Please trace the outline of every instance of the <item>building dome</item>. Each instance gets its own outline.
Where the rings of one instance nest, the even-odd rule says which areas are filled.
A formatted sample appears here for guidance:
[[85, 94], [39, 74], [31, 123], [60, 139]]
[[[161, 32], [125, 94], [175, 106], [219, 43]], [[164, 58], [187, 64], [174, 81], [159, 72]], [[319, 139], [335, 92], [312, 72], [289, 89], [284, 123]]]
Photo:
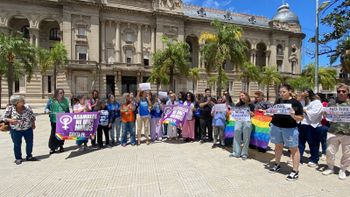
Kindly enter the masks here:
[[291, 11], [290, 12], [289, 6], [288, 4], [284, 4], [278, 8], [277, 13], [272, 19], [272, 21], [277, 21], [287, 23], [295, 23], [299, 24], [299, 20], [298, 16]]

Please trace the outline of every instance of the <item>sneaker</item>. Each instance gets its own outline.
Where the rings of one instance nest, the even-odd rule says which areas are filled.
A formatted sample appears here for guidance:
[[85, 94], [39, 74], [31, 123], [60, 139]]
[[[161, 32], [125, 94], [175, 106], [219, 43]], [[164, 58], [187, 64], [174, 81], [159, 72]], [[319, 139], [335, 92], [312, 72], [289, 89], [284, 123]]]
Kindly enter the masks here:
[[211, 148], [213, 149], [216, 148], [217, 145], [215, 144], [213, 144]]
[[323, 153], [320, 159], [323, 161], [326, 161], [326, 155], [324, 154]]
[[271, 173], [272, 172], [278, 172], [280, 169], [281, 168], [280, 165], [275, 164], [274, 166], [269, 169]]
[[294, 181], [298, 179], [299, 177], [298, 172], [295, 172], [294, 170], [287, 176], [287, 180], [290, 181]]
[[241, 156], [242, 160], [247, 160], [248, 158], [248, 156], [247, 155], [243, 155]]
[[202, 138], [200, 141], [200, 144], [203, 144], [204, 142], [204, 140]]
[[338, 178], [341, 180], [345, 180], [346, 178], [346, 171], [344, 170], [339, 170], [339, 173]]
[[50, 150], [49, 154], [51, 155], [52, 154], [56, 153], [56, 150]]
[[126, 147], [126, 144], [124, 143], [123, 142], [122, 147]]
[[312, 167], [313, 168], [318, 166], [318, 164], [310, 161], [310, 163], [309, 161], [307, 165], [309, 166], [307, 167]]
[[18, 165], [22, 164], [22, 160], [20, 159], [18, 159], [13, 162], [17, 165]]
[[334, 174], [334, 170], [329, 168], [322, 172], [323, 175], [327, 176], [333, 174]]
[[230, 157], [234, 157], [239, 158], [240, 156], [241, 155], [234, 153], [232, 153], [228, 156]]
[[150, 145], [150, 143], [147, 139], [146, 144], [149, 145]]
[[38, 161], [38, 159], [34, 157], [29, 157], [25, 159], [27, 160], [25, 161]]

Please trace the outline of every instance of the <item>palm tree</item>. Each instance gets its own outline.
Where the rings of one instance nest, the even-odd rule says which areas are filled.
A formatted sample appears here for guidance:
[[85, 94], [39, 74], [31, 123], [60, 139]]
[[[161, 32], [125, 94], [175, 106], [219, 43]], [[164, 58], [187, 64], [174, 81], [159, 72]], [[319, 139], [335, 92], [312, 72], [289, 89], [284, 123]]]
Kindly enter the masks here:
[[350, 37], [348, 36], [341, 40], [337, 43], [341, 43], [336, 47], [335, 52], [335, 53], [330, 56], [330, 63], [333, 64], [339, 57], [343, 70], [346, 71], [348, 73], [350, 73]]
[[36, 59], [36, 48], [31, 45], [28, 40], [19, 35], [7, 36], [0, 32], [0, 84], [4, 74], [7, 78], [8, 86], [8, 93], [9, 99], [13, 94], [13, 88], [12, 83], [13, 85], [14, 80], [20, 76], [26, 75], [28, 83], [30, 81], [34, 70], [37, 64]]
[[249, 93], [249, 88], [250, 82], [255, 81], [260, 81], [261, 76], [261, 72], [259, 68], [255, 65], [249, 62], [245, 62], [242, 68], [241, 69], [242, 71], [240, 75], [240, 79], [243, 79], [246, 83], [244, 92], [245, 91]]
[[267, 95], [267, 100], [269, 100], [269, 89], [270, 85], [276, 84], [274, 85], [280, 84], [282, 79], [281, 75], [277, 70], [276, 68], [269, 67], [265, 67], [262, 73], [262, 74], [261, 78], [260, 83], [267, 86], [267, 92], [266, 97]]
[[168, 74], [170, 85], [170, 90], [174, 90], [173, 78], [174, 80], [174, 75], [177, 74], [184, 76], [188, 76], [190, 71], [189, 66], [187, 60], [189, 59], [190, 53], [188, 44], [186, 42], [174, 41], [170, 41], [167, 37], [163, 37], [163, 42], [166, 46], [167, 47], [163, 50], [159, 50], [154, 54], [153, 59], [153, 70], [155, 70], [159, 69], [158, 72], [164, 73]]
[[149, 82], [154, 83], [156, 84], [156, 88], [157, 94], [158, 96], [159, 90], [159, 86], [162, 84], [169, 84], [169, 77], [166, 73], [159, 71], [161, 70], [160, 68], [162, 67], [158, 66], [154, 66], [152, 70], [151, 74], [148, 80]]
[[208, 33], [206, 32], [202, 33], [199, 39], [200, 43], [205, 43], [201, 51], [203, 58], [204, 56], [206, 70], [208, 74], [214, 69], [218, 74], [209, 79], [209, 82], [217, 81], [217, 95], [220, 96], [223, 84], [227, 84], [227, 76], [222, 66], [228, 61], [233, 63], [236, 65], [241, 65], [244, 61], [246, 57], [245, 54], [246, 48], [245, 43], [241, 40], [242, 30], [241, 28], [235, 25], [231, 24], [224, 24], [216, 20], [212, 22], [212, 26], [215, 28], [216, 32], [215, 34]]
[[199, 68], [195, 67], [197, 68], [194, 68], [190, 69], [189, 74], [190, 77], [192, 77], [193, 87], [192, 86], [193, 90], [193, 94], [194, 93], [195, 83], [195, 81], [199, 79], [200, 75], [199, 74]]
[[[332, 68], [320, 68], [318, 72], [319, 83], [321, 84], [323, 89], [329, 89], [334, 87], [337, 83], [336, 74], [336, 70]], [[314, 87], [314, 78], [315, 68], [314, 64], [308, 64], [302, 73], [302, 76], [306, 77], [310, 83], [311, 87]]]
[[54, 87], [54, 92], [56, 91], [57, 87], [57, 69], [60, 69], [68, 63], [67, 51], [64, 46], [63, 43], [57, 42], [56, 42], [50, 52], [50, 58], [53, 64], [53, 71], [54, 77], [53, 75]]
[[301, 91], [307, 88], [312, 87], [313, 87], [310, 82], [309, 79], [304, 76], [300, 76], [293, 78], [289, 78], [284, 81], [291, 86], [294, 90], [299, 90]]

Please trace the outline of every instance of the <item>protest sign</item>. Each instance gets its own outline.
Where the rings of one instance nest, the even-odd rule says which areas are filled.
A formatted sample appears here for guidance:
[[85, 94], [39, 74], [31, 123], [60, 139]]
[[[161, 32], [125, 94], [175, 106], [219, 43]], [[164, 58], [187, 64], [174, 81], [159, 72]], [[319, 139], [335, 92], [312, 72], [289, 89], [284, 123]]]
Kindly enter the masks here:
[[226, 104], [215, 104], [214, 107], [215, 112], [226, 112], [227, 110], [227, 108]]
[[82, 113], [57, 113], [56, 134], [57, 137], [62, 140], [82, 140], [90, 138], [91, 136], [95, 136], [96, 130], [98, 126], [99, 118], [99, 113], [97, 112], [86, 112]]
[[167, 98], [168, 96], [167, 92], [163, 92], [161, 90], [158, 94], [159, 99]]
[[292, 109], [292, 104], [277, 104], [273, 106], [273, 107], [266, 110], [266, 114], [272, 115], [276, 114], [283, 115], [290, 115], [290, 113]]
[[235, 107], [231, 109], [231, 118], [235, 121], [250, 121], [251, 119], [250, 113], [250, 109], [246, 107]]
[[141, 83], [140, 82], [139, 87], [141, 91], [151, 90], [151, 84], [149, 83]]
[[161, 120], [162, 123], [165, 123], [173, 125], [177, 127], [184, 124], [186, 120], [187, 116], [188, 112], [189, 113], [190, 108], [189, 106], [177, 105], [173, 105], [169, 106], [169, 105], [165, 107], [164, 112], [165, 115], [164, 116]]
[[324, 108], [324, 110], [326, 113], [326, 119], [331, 122], [350, 122], [350, 107], [342, 107], [338, 106], [340, 107], [328, 107]]

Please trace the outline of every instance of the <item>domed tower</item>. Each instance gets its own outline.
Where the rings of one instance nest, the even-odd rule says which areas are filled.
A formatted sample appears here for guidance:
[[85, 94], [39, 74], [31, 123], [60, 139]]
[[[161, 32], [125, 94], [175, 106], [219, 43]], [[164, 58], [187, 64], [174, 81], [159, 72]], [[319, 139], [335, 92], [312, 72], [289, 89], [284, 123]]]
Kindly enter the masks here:
[[278, 8], [277, 11], [276, 15], [274, 16], [270, 22], [270, 26], [277, 29], [289, 30], [297, 33], [301, 32], [301, 28], [298, 16], [291, 11], [289, 6], [288, 4], [284, 4]]

